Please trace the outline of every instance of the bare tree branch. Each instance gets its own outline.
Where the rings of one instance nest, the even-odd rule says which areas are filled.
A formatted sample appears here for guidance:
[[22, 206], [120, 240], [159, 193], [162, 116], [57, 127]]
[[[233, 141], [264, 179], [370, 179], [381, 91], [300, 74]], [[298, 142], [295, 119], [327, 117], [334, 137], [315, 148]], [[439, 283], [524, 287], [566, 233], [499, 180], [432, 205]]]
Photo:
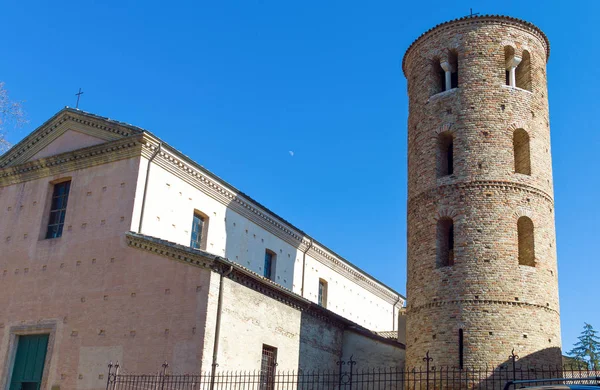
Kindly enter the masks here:
[[4, 82], [0, 82], [0, 154], [5, 153], [12, 145], [6, 140], [9, 129], [14, 129], [21, 126], [27, 122], [24, 111], [22, 107], [22, 102], [13, 101], [9, 98], [7, 90], [5, 88]]

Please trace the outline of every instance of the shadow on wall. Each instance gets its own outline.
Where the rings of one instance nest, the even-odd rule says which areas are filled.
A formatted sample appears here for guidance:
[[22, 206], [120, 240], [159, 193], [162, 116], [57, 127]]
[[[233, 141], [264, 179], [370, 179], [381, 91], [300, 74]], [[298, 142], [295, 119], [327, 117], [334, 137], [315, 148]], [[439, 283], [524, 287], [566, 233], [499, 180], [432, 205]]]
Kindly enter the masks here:
[[342, 327], [333, 323], [303, 311], [301, 315], [299, 338], [299, 347], [298, 368], [299, 372], [322, 371], [335, 371], [338, 367], [337, 362], [341, 359], [343, 346], [344, 331]]
[[552, 366], [554, 367], [562, 365], [562, 353], [560, 348], [556, 347], [550, 347], [525, 356], [519, 356], [516, 349], [509, 354], [506, 361], [501, 365], [509, 365], [512, 367], [514, 357], [515, 365], [517, 368], [526, 369], [538, 368], [543, 366], [545, 367]]
[[[574, 367], [563, 367], [561, 363], [561, 350], [557, 347], [551, 347], [520, 358], [515, 351], [509, 352], [507, 358], [503, 363], [496, 365], [487, 365], [483, 363], [478, 366], [466, 366], [462, 368], [456, 367], [436, 366], [434, 357], [430, 356], [423, 357], [423, 365], [419, 367], [406, 367], [404, 373], [400, 375], [402, 381], [409, 385], [409, 388], [422, 388], [432, 386], [439, 388], [457, 388], [502, 389], [510, 381], [546, 380], [542, 384], [549, 385], [561, 382], [547, 380], [554, 378], [583, 378], [596, 375], [589, 371]], [[534, 385], [530, 383], [516, 386], [519, 387]]]
[[537, 380], [555, 378], [578, 377], [582, 377], [580, 372], [573, 372], [568, 367], [564, 368], [562, 365], [562, 353], [560, 348], [556, 347], [550, 347], [525, 356], [519, 356], [516, 350], [511, 351], [506, 360], [501, 364], [495, 367], [493, 372], [488, 374], [486, 380], [488, 382], [503, 382], [525, 380]]

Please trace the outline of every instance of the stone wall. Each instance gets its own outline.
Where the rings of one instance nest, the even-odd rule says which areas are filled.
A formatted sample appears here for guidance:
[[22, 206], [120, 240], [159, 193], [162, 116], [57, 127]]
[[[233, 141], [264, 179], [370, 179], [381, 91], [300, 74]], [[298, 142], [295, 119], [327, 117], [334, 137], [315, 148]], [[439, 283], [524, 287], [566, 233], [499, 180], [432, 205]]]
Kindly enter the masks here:
[[372, 369], [378, 370], [389, 369], [402, 369], [405, 364], [405, 350], [393, 344], [367, 337], [360, 333], [348, 329], [344, 334], [343, 341], [343, 351], [342, 360], [348, 361], [351, 357], [358, 362], [356, 366], [357, 371]]
[[[223, 300], [219, 348], [217, 360], [219, 371], [259, 370], [261, 366], [262, 349], [263, 345], [277, 348], [277, 370], [308, 370], [333, 369], [342, 351], [343, 325], [318, 318], [276, 299], [241, 284], [228, 278], [224, 278]], [[203, 367], [208, 370], [212, 363], [219, 283], [219, 276], [213, 273], [210, 294]]]
[[[537, 28], [528, 23], [505, 17], [473, 17], [446, 23], [431, 30], [419, 38], [407, 51], [403, 64], [408, 83], [409, 104], [408, 141], [409, 170], [408, 203], [408, 279], [407, 362], [409, 366], [419, 365], [428, 350], [436, 365], [459, 366], [459, 328], [464, 332], [464, 365], [498, 364], [505, 361], [513, 348], [522, 357], [532, 355], [531, 363], [560, 363], [560, 330], [554, 222], [554, 211], [546, 78], [547, 40]], [[520, 57], [525, 49], [531, 54], [532, 91], [506, 86], [505, 46], [511, 46]], [[439, 218], [451, 218], [454, 224], [454, 265], [443, 267], [436, 266], [436, 226]], [[530, 218], [534, 223], [535, 268], [518, 264], [517, 219], [522, 216]], [[530, 137], [531, 175], [515, 173], [513, 134], [516, 129], [524, 129]], [[436, 64], [457, 54], [458, 62], [458, 88], [434, 94], [440, 75], [435, 73]], [[454, 174], [440, 177], [437, 171], [440, 133], [453, 136]]]

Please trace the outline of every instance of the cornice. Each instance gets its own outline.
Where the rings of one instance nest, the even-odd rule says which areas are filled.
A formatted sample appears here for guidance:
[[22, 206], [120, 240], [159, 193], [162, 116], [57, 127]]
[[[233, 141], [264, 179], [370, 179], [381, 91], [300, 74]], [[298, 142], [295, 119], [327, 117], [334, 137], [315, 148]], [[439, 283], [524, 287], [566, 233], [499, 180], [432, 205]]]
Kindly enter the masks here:
[[[310, 246], [310, 239], [295, 228], [283, 222], [274, 215], [241, 194], [229, 189], [221, 182], [212, 177], [209, 172], [200, 168], [172, 150], [163, 146], [153, 162], [162, 168], [244, 217], [279, 238], [302, 251], [306, 251], [309, 246], [308, 255], [356, 283], [370, 292], [391, 304], [397, 303], [398, 295], [405, 301], [405, 298], [383, 287], [378, 283], [365, 276], [366, 273], [352, 266], [348, 262], [333, 254], [318, 243], [314, 243]], [[158, 147], [158, 140], [145, 133], [142, 151], [142, 156], [149, 158]]]
[[328, 310], [315, 306], [312, 302], [273, 282], [239, 265], [224, 258], [202, 251], [196, 250], [153, 237], [143, 236], [131, 232], [126, 234], [127, 246], [142, 250], [177, 261], [199, 267], [213, 272], [225, 274], [231, 268], [231, 272], [225, 277], [233, 281], [300, 311], [305, 312], [328, 323], [344, 328], [349, 325], [358, 326], [354, 323]]
[[550, 44], [548, 38], [542, 30], [533, 24], [524, 20], [508, 16], [500, 15], [479, 15], [475, 16], [468, 16], [451, 20], [437, 25], [423, 33], [416, 39], [411, 44], [407, 49], [403, 57], [402, 64], [403, 73], [406, 77], [406, 61], [409, 54], [419, 43], [430, 37], [440, 33], [448, 29], [456, 26], [472, 24], [510, 24], [532, 34], [538, 38], [546, 50], [546, 62], [549, 58], [550, 52]]
[[543, 198], [552, 205], [554, 204], [552, 196], [540, 189], [532, 186], [516, 182], [496, 180], [478, 180], [474, 181], [465, 181], [441, 185], [422, 192], [412, 197], [408, 201], [408, 203], [416, 202], [418, 198], [448, 188], [476, 188], [487, 189], [504, 190], [523, 191]]
[[177, 245], [172, 243], [166, 244], [166, 241], [154, 238], [150, 239], [139, 235], [135, 235], [131, 233], [127, 233], [126, 238], [128, 246], [149, 252], [181, 262], [187, 263], [196, 266], [209, 270], [214, 270], [214, 260], [218, 257], [202, 251], [197, 251], [197, 253], [191, 253], [188, 249], [178, 248]]
[[140, 136], [124, 138], [90, 147], [63, 153], [14, 166], [0, 168], [0, 187], [37, 179], [58, 174], [91, 167], [133, 157], [139, 156], [141, 147], [141, 134]]
[[408, 315], [426, 309], [451, 305], [498, 305], [522, 307], [532, 307], [559, 315], [558, 310], [542, 305], [538, 304], [516, 301], [494, 300], [452, 300], [431, 302], [420, 306], [412, 307], [409, 305], [407, 309]]

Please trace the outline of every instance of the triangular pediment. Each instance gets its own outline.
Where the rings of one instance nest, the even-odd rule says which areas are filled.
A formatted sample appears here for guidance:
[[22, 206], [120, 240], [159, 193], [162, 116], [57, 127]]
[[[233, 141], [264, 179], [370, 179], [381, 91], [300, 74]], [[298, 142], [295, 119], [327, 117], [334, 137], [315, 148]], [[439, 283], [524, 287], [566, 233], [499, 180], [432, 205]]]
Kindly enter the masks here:
[[0, 168], [14, 166], [27, 162], [112, 141], [139, 134], [144, 131], [140, 128], [70, 108], [65, 108], [59, 112], [0, 157]]
[[61, 134], [49, 144], [43, 148], [26, 161], [31, 161], [55, 155], [66, 152], [72, 151], [86, 147], [92, 146], [107, 142], [106, 140], [89, 135], [83, 132], [68, 129], [63, 133]]

